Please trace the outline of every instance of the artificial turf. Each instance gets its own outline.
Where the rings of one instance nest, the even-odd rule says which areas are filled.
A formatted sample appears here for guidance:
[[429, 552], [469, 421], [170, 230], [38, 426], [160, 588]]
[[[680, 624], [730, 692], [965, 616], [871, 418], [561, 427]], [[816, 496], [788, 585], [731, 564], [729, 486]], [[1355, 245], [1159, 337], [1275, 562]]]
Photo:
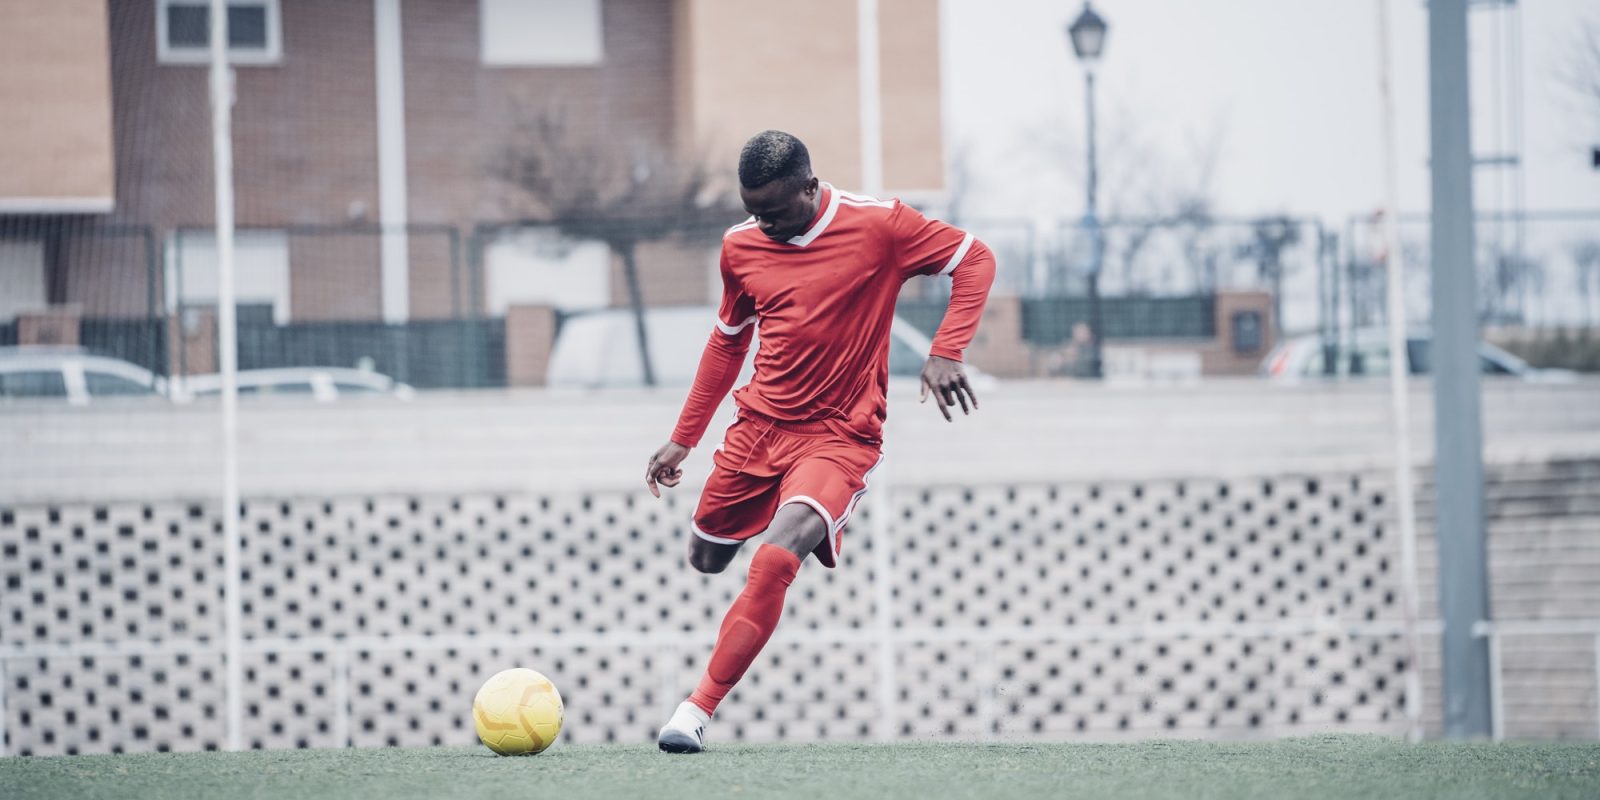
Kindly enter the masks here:
[[35, 798], [218, 798], [228, 800], [251, 798], [583, 798], [847, 798], [1181, 798], [1272, 798], [1282, 800], [1413, 798], [1600, 798], [1600, 743], [1410, 744], [1383, 737], [1325, 736], [1256, 743], [1157, 741], [1133, 744], [935, 744], [719, 745], [698, 756], [666, 756], [650, 746], [557, 746], [538, 756], [502, 759], [481, 748], [384, 749], [71, 756], [0, 759], [0, 797], [12, 800]]

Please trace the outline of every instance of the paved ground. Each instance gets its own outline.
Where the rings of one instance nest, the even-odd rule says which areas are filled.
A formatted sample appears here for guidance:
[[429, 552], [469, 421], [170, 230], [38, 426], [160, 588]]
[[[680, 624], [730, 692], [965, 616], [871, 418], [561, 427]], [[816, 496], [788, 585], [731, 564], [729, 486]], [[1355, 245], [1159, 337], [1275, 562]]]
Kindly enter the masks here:
[[[1384, 467], [1391, 458], [1389, 400], [1384, 383], [1278, 386], [1255, 380], [1229, 380], [1186, 386], [1107, 387], [1055, 381], [1005, 383], [983, 397], [979, 413], [948, 425], [906, 385], [892, 391], [887, 468], [897, 482], [939, 482], [1062, 480], [1232, 474], [1271, 474], [1323, 468]], [[411, 403], [380, 399], [320, 406], [297, 399], [262, 399], [241, 405], [241, 483], [246, 496], [341, 492], [629, 488], [638, 486], [646, 458], [669, 434], [683, 396], [682, 388], [657, 391], [582, 392], [506, 391], [423, 393]], [[220, 456], [216, 405], [178, 407], [141, 403], [78, 409], [0, 407], [0, 501], [211, 496], [219, 493]], [[1600, 380], [1558, 387], [1496, 381], [1485, 385], [1485, 429], [1491, 461], [1537, 460], [1552, 454], [1600, 454]], [[1412, 395], [1419, 460], [1428, 459], [1432, 436], [1429, 386], [1418, 383]], [[690, 483], [700, 480], [730, 415], [727, 406], [686, 466]]]

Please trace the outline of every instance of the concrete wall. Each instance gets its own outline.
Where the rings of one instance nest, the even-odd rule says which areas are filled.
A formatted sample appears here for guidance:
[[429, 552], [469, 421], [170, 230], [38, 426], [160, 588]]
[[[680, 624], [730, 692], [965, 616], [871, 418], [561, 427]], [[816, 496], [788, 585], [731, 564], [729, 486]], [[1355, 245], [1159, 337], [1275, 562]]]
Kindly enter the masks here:
[[[776, 637], [718, 715], [721, 741], [1005, 740], [1246, 739], [1337, 732], [1402, 733], [1406, 650], [1400, 638], [1398, 544], [1388, 513], [1393, 501], [1385, 474], [1332, 470], [1216, 479], [880, 485], [846, 530], [840, 569], [802, 569]], [[511, 665], [538, 667], [563, 690], [567, 741], [644, 743], [697, 678], [722, 613], [742, 584], [743, 561], [721, 576], [698, 575], [681, 562], [692, 494], [653, 501], [639, 489], [624, 491], [252, 496], [245, 499], [246, 742], [259, 748], [471, 744], [470, 696], [488, 675]], [[0, 505], [0, 541], [5, 542], [0, 660], [7, 683], [5, 730], [13, 750], [30, 754], [206, 748], [221, 741], [219, 510], [207, 500]], [[1599, 558], [1600, 462], [1590, 458], [1490, 470], [1491, 593], [1497, 620], [1592, 615], [1600, 572], [1570, 568]], [[1507, 731], [1528, 738], [1593, 738], [1599, 709], [1592, 636], [1518, 642], [1506, 661]], [[1430, 730], [1437, 732], [1438, 669], [1430, 642], [1420, 660]], [[91, 690], [105, 714], [78, 714]], [[73, 658], [73, 646], [93, 640], [97, 655]], [[892, 549], [891, 571], [876, 570], [880, 548]], [[875, 604], [879, 582], [889, 582], [891, 605]], [[1547, 500], [1525, 503], [1528, 485], [1539, 485]], [[1422, 596], [1436, 592], [1425, 565]]]

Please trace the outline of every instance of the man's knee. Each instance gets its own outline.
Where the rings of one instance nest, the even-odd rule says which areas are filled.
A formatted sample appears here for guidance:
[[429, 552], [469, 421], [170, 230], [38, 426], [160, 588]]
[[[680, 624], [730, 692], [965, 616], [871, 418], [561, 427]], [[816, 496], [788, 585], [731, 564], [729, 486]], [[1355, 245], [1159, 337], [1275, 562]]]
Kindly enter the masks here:
[[708, 546], [697, 540], [690, 543], [688, 555], [689, 562], [693, 568], [702, 573], [713, 574], [723, 572], [731, 562], [738, 547]]
[[762, 541], [785, 548], [803, 559], [827, 537], [828, 523], [817, 510], [805, 503], [795, 502], [782, 507], [765, 533]]

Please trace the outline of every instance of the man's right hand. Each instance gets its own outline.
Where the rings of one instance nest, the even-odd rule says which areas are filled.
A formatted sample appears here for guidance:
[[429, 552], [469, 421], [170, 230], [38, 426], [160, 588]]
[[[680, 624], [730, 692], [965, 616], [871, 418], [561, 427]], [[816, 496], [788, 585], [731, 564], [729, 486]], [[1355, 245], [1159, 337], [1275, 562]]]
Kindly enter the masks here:
[[659, 449], [650, 459], [646, 475], [646, 483], [653, 496], [660, 498], [658, 484], [669, 488], [677, 486], [683, 477], [683, 472], [678, 466], [689, 455], [690, 449], [670, 440]]

